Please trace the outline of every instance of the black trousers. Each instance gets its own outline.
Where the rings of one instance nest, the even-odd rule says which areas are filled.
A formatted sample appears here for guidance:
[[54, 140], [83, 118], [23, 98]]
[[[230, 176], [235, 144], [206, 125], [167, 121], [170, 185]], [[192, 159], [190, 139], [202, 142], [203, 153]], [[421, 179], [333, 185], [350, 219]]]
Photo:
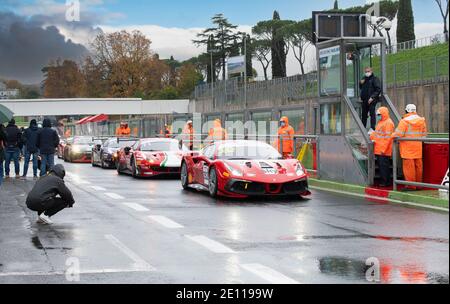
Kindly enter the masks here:
[[369, 114], [370, 116], [370, 121], [371, 127], [374, 131], [376, 128], [377, 119], [376, 114], [376, 107], [377, 101], [373, 101], [369, 106], [368, 100], [364, 100], [362, 103], [362, 118], [361, 116], [362, 123], [364, 127], [367, 127], [367, 122]]
[[391, 175], [392, 177], [391, 166], [391, 161], [390, 163], [391, 158], [387, 156], [377, 156], [378, 165], [380, 174], [381, 184], [386, 185], [390, 185], [392, 184], [392, 180]]
[[61, 198], [54, 198], [49, 200], [44, 203], [44, 207], [43, 209], [38, 211], [38, 215], [40, 215], [43, 213], [47, 216], [51, 217], [53, 216], [64, 209], [69, 207], [69, 204], [66, 202]]

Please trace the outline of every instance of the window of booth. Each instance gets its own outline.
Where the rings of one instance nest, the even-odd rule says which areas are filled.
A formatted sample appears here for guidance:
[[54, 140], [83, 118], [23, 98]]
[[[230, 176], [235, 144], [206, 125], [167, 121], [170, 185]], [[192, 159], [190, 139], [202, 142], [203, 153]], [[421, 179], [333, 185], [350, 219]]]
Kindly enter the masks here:
[[337, 95], [341, 93], [341, 70], [340, 57], [341, 53], [340, 46], [336, 46], [324, 49], [319, 51], [320, 80], [320, 95], [323, 96]]
[[242, 113], [233, 113], [231, 114], [227, 114], [226, 116], [225, 127], [227, 130], [228, 134], [230, 138], [238, 139], [242, 139], [244, 135], [245, 131], [244, 125], [245, 127], [244, 114]]
[[[272, 112], [255, 112], [251, 114], [251, 119], [254, 123], [254, 127], [256, 128], [248, 131], [252, 135], [268, 136], [272, 134], [273, 133], [271, 129], [272, 119]], [[261, 138], [259, 139], [263, 139], [265, 138]]]
[[295, 134], [304, 135], [306, 134], [306, 123], [305, 110], [303, 109], [299, 109], [297, 110], [291, 110], [281, 111], [281, 117], [285, 116], [289, 118], [289, 123], [294, 129], [295, 130]]
[[341, 103], [331, 103], [329, 104], [323, 104], [320, 106], [321, 126], [321, 134], [326, 135], [336, 135], [341, 134], [342, 130], [341, 119], [342, 119], [341, 108]]

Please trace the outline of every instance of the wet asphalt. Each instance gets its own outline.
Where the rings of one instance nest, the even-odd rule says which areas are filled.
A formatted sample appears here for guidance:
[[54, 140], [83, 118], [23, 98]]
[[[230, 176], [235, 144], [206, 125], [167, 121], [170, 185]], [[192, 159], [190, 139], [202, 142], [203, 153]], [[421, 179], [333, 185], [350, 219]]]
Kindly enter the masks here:
[[136, 180], [127, 176], [118, 176], [115, 170], [103, 170], [87, 164], [65, 164], [68, 175], [65, 182], [73, 192], [76, 202], [74, 208], [64, 210], [53, 218], [54, 224], [48, 227], [36, 224], [37, 215], [25, 207], [25, 196], [34, 184], [33, 180], [7, 180], [0, 189], [0, 283], [198, 283], [217, 284], [302, 283], [369, 283], [365, 274], [381, 283], [449, 283], [449, 214], [417, 209], [317, 191], [308, 199], [289, 198], [241, 200], [211, 199], [207, 194], [194, 191], [183, 191], [177, 179]]

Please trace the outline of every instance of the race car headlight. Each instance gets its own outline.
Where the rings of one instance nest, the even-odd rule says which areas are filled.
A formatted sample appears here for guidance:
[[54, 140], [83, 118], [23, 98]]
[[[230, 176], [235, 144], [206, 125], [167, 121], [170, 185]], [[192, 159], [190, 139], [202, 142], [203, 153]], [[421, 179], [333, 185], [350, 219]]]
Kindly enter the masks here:
[[296, 172], [297, 176], [301, 176], [305, 174], [304, 170], [301, 164], [299, 163], [298, 162]]
[[225, 163], [224, 164], [226, 169], [234, 176], [242, 177], [243, 176], [243, 172], [237, 169], [236, 169]]

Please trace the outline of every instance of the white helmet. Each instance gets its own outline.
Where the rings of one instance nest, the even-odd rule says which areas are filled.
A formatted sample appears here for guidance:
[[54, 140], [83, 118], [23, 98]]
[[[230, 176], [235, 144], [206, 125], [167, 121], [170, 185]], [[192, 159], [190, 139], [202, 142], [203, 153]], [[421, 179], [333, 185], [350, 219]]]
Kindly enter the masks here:
[[406, 112], [409, 113], [413, 113], [417, 112], [417, 108], [416, 105], [412, 104], [408, 104], [406, 107]]

